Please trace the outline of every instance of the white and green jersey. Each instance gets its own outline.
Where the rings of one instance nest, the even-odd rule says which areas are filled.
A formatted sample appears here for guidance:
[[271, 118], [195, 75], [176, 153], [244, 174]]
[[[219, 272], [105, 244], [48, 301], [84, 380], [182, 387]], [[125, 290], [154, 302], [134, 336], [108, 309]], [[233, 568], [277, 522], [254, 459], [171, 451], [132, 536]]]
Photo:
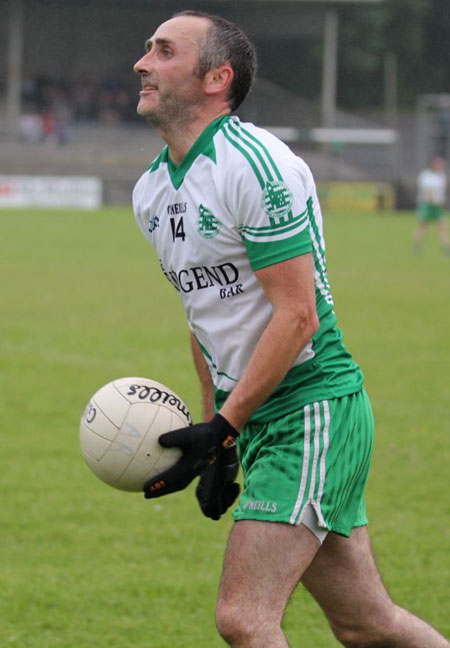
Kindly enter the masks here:
[[259, 269], [311, 251], [314, 259], [317, 309], [320, 322], [319, 330], [299, 354], [282, 383], [252, 417], [253, 421], [275, 418], [307, 403], [352, 393], [361, 389], [363, 378], [361, 372], [344, 347], [333, 309], [333, 302], [326, 272], [322, 219], [314, 182], [308, 166], [283, 143], [267, 131], [241, 121], [236, 117], [224, 116], [213, 121], [202, 133], [178, 167], [171, 162], [167, 146], [137, 182], [133, 194], [134, 213], [139, 227], [158, 254], [162, 271], [180, 294], [190, 327], [198, 342], [210, 369], [216, 392], [216, 406], [220, 407], [243, 373], [258, 341], [272, 316], [272, 307], [254, 273]]
[[418, 190], [418, 203], [422, 202], [429, 203], [440, 206], [443, 206], [445, 202], [447, 183], [446, 174], [442, 171], [438, 171], [431, 169], [424, 169], [419, 175], [417, 180]]

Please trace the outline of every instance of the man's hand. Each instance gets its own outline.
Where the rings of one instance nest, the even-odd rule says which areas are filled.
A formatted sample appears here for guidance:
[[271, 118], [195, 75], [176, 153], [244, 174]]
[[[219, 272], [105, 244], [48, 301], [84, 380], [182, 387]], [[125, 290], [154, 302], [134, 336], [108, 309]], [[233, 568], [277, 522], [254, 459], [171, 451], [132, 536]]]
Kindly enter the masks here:
[[233, 446], [238, 433], [222, 415], [216, 414], [210, 422], [198, 424], [172, 431], [161, 435], [159, 439], [160, 445], [167, 448], [178, 447], [184, 452], [182, 456], [175, 465], [145, 483], [143, 488], [146, 499], [158, 497], [186, 488], [195, 477], [201, 474], [207, 465], [215, 462], [220, 452], [225, 448]]
[[220, 518], [232, 504], [239, 494], [240, 490], [239, 484], [234, 481], [237, 476], [239, 468], [239, 461], [235, 446], [221, 451], [216, 461], [208, 465], [201, 474], [196, 490], [196, 496], [202, 511], [205, 516], [218, 521]]

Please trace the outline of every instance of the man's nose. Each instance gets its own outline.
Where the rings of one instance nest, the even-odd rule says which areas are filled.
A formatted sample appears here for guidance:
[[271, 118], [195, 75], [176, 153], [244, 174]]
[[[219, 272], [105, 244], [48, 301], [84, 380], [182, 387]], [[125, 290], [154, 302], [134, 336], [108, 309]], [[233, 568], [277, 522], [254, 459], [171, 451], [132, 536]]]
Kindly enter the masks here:
[[147, 52], [142, 58], [137, 61], [133, 67], [133, 70], [138, 74], [144, 74], [149, 72], [149, 66], [150, 68], [148, 54]]

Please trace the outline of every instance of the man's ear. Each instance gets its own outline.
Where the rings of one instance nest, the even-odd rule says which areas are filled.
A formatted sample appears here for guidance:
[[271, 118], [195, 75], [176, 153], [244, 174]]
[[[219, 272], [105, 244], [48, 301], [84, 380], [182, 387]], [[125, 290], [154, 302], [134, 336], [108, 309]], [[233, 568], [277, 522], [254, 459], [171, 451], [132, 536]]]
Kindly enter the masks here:
[[204, 90], [207, 95], [216, 95], [224, 92], [228, 96], [228, 91], [234, 77], [234, 73], [230, 65], [226, 64], [211, 70], [205, 75], [204, 82]]

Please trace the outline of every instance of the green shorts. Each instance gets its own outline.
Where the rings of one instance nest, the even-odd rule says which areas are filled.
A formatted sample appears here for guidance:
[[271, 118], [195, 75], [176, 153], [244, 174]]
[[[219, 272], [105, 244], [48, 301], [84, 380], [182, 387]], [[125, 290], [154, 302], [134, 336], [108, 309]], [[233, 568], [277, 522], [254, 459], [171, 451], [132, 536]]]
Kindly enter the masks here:
[[349, 536], [353, 528], [367, 524], [364, 496], [370, 465], [374, 433], [374, 424], [371, 406], [367, 393], [363, 390], [352, 395], [308, 404], [301, 409], [269, 423], [249, 423], [238, 438], [238, 446], [244, 477], [244, 486], [238, 508], [233, 512], [234, 520], [257, 520], [300, 524], [303, 513], [311, 504], [316, 514], [319, 526], [330, 531]]
[[444, 215], [444, 209], [442, 206], [427, 202], [420, 202], [417, 207], [417, 211], [418, 217], [420, 221], [430, 221], [441, 220]]

